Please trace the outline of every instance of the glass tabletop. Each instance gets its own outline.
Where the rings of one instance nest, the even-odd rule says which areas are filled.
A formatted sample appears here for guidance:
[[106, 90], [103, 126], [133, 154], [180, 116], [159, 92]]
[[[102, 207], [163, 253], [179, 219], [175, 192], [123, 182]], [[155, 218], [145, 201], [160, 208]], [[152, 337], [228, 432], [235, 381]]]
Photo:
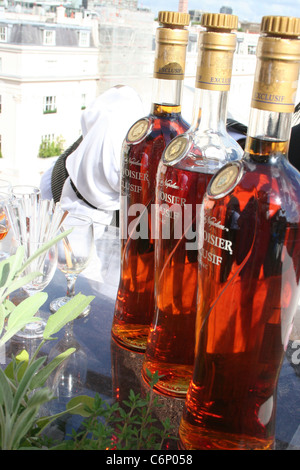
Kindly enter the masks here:
[[[77, 319], [59, 332], [57, 341], [46, 343], [42, 351], [50, 356], [71, 346], [75, 346], [76, 350], [66, 372], [63, 367], [59, 368], [53, 379], [52, 386], [57, 397], [47, 405], [46, 414], [53, 414], [64, 409], [65, 405], [71, 397], [81, 394], [93, 396], [97, 393], [111, 405], [116, 400], [120, 402], [128, 397], [130, 390], [144, 394], [148, 389], [141, 377], [141, 370], [143, 359], [142, 354], [129, 351], [118, 346], [111, 338], [111, 328], [119, 279], [120, 255], [119, 229], [109, 226], [104, 228], [95, 243], [95, 252], [88, 267], [78, 278], [76, 285], [76, 292], [96, 296], [91, 304], [91, 311], [87, 317]], [[278, 383], [276, 430], [276, 449], [300, 449], [300, 309], [298, 309], [295, 325], [291, 335]], [[180, 422], [184, 400], [168, 398], [155, 394], [161, 406], [155, 411], [157, 419], [162, 420], [169, 418], [176, 432]], [[45, 316], [49, 315], [49, 304], [55, 298], [65, 294], [66, 288], [66, 279], [58, 269], [47, 289], [48, 299], [43, 308]], [[27, 341], [14, 338], [6, 346], [5, 354], [2, 354], [2, 364], [15, 354], [25, 348], [30, 352], [40, 343], [36, 340]], [[80, 424], [80, 419], [74, 415], [66, 418], [64, 432], [69, 433]], [[63, 431], [54, 424], [51, 432], [57, 437]], [[168, 448], [177, 448], [174, 443]]]

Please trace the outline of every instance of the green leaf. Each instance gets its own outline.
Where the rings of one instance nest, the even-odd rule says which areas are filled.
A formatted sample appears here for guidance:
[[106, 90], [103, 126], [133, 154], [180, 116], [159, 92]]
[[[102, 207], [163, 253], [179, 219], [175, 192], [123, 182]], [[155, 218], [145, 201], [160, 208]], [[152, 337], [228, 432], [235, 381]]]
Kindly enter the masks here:
[[29, 430], [34, 427], [34, 424], [39, 407], [37, 404], [36, 406], [27, 408], [17, 417], [12, 428], [12, 431], [9, 437], [9, 445], [8, 450], [17, 450], [19, 447], [21, 441], [26, 435]]
[[11, 282], [10, 286], [8, 287], [7, 288], [5, 292], [5, 296], [9, 295], [13, 292], [19, 289], [29, 283], [33, 280], [42, 275], [43, 274], [37, 271], [38, 272], [33, 272], [19, 278]]
[[28, 391], [30, 387], [31, 381], [32, 381], [35, 374], [45, 361], [47, 356], [43, 356], [34, 361], [33, 363], [28, 366], [21, 380], [18, 385], [15, 396], [14, 397], [13, 406], [13, 410], [16, 414], [17, 413], [20, 403], [23, 398]]
[[17, 376], [18, 380], [21, 380], [22, 376], [23, 376], [29, 362], [29, 356], [28, 351], [24, 350], [16, 356], [15, 361], [13, 360], [11, 361], [5, 369], [5, 374], [10, 380], [14, 379], [14, 363], [16, 360], [16, 363], [21, 365], [19, 367]]
[[45, 389], [38, 390], [31, 396], [27, 404], [27, 406], [21, 413], [19, 412], [14, 423], [10, 437], [10, 449], [18, 449], [21, 441], [25, 438], [29, 430], [34, 428], [38, 411], [43, 404], [49, 401], [53, 397], [53, 393], [47, 388], [43, 388]]
[[4, 326], [6, 315], [6, 310], [3, 304], [0, 304], [0, 338], [4, 327]]
[[[75, 398], [70, 400], [70, 401], [67, 405], [66, 410], [56, 414], [55, 415], [47, 416], [42, 417], [37, 420], [36, 423], [40, 431], [38, 432], [42, 432], [48, 425], [54, 421], [59, 417], [63, 416], [68, 413], [73, 414], [78, 414], [82, 416], [85, 417], [89, 417], [91, 413], [84, 411], [85, 406], [88, 406], [82, 403], [81, 396], [79, 396]], [[83, 402], [87, 404], [90, 402], [84, 398]], [[74, 405], [70, 404], [70, 402], [73, 402], [74, 400]], [[90, 398], [92, 397], [87, 397]], [[78, 413], [77, 412], [78, 409]]]
[[13, 406], [13, 394], [8, 379], [2, 369], [0, 367], [0, 405], [5, 407], [6, 415], [7, 415], [11, 414]]
[[39, 292], [34, 295], [29, 297], [25, 299], [18, 305], [14, 309], [9, 316], [6, 330], [5, 334], [1, 337], [0, 341], [0, 345], [4, 344], [13, 336], [24, 327], [27, 323], [37, 321], [40, 319], [34, 316], [39, 309], [45, 302], [47, 298], [47, 293], [43, 292]]
[[43, 336], [45, 340], [52, 339], [52, 335], [56, 333], [62, 329], [65, 325], [76, 318], [89, 304], [94, 298], [94, 296], [85, 296], [80, 293], [76, 295], [56, 312], [49, 317], [44, 331]]
[[93, 408], [94, 398], [91, 397], [86, 395], [81, 395], [71, 399], [68, 403], [66, 407], [66, 409], [69, 413], [74, 414], [78, 414], [84, 417], [89, 417], [90, 413], [86, 411], [86, 407]]
[[2, 303], [2, 304], [6, 311], [6, 316], [8, 316], [14, 309], [15, 308], [15, 304], [12, 302], [7, 298], [5, 298], [5, 299]]
[[39, 406], [37, 407], [39, 407], [46, 402], [50, 401], [53, 397], [54, 395], [50, 388], [46, 387], [45, 387], [35, 391], [34, 393], [30, 395], [30, 398], [27, 404], [27, 408]]
[[20, 246], [17, 250], [15, 254], [4, 260], [0, 264], [0, 303], [6, 295], [6, 289], [7, 287], [15, 277], [16, 273], [21, 266], [24, 255], [24, 247]]
[[43, 387], [47, 379], [53, 371], [56, 368], [72, 354], [76, 351], [76, 348], [69, 348], [69, 349], [65, 351], [57, 356], [37, 373], [32, 380], [30, 388], [33, 389], [40, 387]]

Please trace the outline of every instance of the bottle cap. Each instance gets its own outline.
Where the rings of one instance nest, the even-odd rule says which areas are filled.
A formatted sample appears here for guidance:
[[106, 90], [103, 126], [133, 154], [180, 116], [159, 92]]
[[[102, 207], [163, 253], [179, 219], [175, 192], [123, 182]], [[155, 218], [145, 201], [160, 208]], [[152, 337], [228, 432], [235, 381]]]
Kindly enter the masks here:
[[300, 35], [300, 18], [293, 17], [275, 16], [266, 16], [262, 18], [260, 32], [268, 35], [283, 36], [290, 36], [288, 37], [294, 36], [296, 37]]
[[158, 14], [158, 22], [166, 26], [188, 26], [190, 21], [190, 15], [187, 13], [176, 12], [168, 11], [160, 11]]
[[203, 13], [201, 19], [201, 26], [202, 26], [208, 29], [219, 30], [232, 30], [237, 29], [238, 25], [238, 17], [234, 15], [214, 13]]

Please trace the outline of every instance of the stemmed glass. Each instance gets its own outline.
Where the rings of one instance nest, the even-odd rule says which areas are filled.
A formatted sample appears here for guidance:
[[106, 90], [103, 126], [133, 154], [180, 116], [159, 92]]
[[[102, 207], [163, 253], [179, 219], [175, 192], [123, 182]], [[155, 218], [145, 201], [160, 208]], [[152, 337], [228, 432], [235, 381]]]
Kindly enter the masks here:
[[15, 238], [20, 241], [21, 244], [26, 244], [30, 240], [38, 241], [36, 232], [38, 224], [38, 212], [41, 199], [41, 193], [40, 189], [34, 186], [26, 185], [17, 185], [12, 187], [12, 198], [9, 210], [9, 215]]
[[62, 403], [66, 398], [68, 402], [73, 396], [83, 393], [87, 374], [87, 354], [83, 347], [77, 340], [74, 334], [73, 329], [74, 322], [72, 321], [65, 326], [65, 330], [63, 338], [53, 346], [49, 352], [48, 357], [48, 361], [50, 361], [70, 348], [74, 348], [75, 350], [71, 355], [66, 358], [60, 366], [56, 368], [52, 375], [49, 377], [48, 382], [49, 387], [53, 390], [56, 398]]
[[[77, 215], [69, 213], [64, 220], [60, 229], [64, 231], [72, 229], [71, 233], [57, 244], [58, 250], [58, 269], [65, 274], [67, 282], [67, 291], [65, 296], [54, 300], [50, 304], [50, 310], [52, 313], [56, 312], [59, 308], [67, 303], [75, 294], [75, 284], [78, 276], [87, 266], [89, 262], [94, 244], [94, 231], [93, 222], [90, 217], [83, 215]], [[82, 312], [81, 317], [86, 316], [90, 310], [90, 305]]]
[[12, 185], [10, 181], [3, 179], [0, 178], [0, 192], [2, 193], [11, 194], [12, 190]]
[[[9, 232], [10, 226], [7, 214], [7, 206], [10, 200], [10, 198], [9, 194], [4, 193], [0, 193], [0, 241], [4, 240]], [[1, 261], [9, 257], [10, 253], [6, 251], [5, 252], [5, 249], [0, 251], [0, 261]]]
[[[57, 246], [54, 245], [47, 249], [36, 254], [46, 243], [52, 240], [57, 232], [64, 214], [60, 205], [55, 205], [53, 201], [41, 199], [39, 188], [27, 185], [19, 185], [12, 188], [12, 195], [6, 207], [10, 224], [12, 228], [13, 236], [13, 243], [11, 249], [11, 255], [19, 245], [24, 247], [24, 261], [27, 261], [33, 254], [35, 256], [22, 272], [23, 276], [35, 274], [37, 274], [32, 281], [23, 286], [23, 290], [29, 296], [44, 290], [51, 280], [55, 272], [57, 265]], [[39, 338], [43, 336], [44, 327], [46, 322], [37, 314], [36, 319], [16, 334], [17, 337], [28, 338]]]
[[[23, 272], [23, 276], [36, 272], [40, 274], [30, 282], [23, 286], [23, 290], [30, 296], [34, 295], [35, 293], [43, 291], [53, 277], [57, 266], [57, 246], [53, 244], [47, 251], [42, 253], [27, 265]], [[39, 310], [36, 314], [36, 321], [29, 323], [15, 335], [18, 337], [29, 339], [38, 338], [42, 337], [46, 322], [41, 316], [41, 312]], [[25, 246], [25, 261], [39, 250], [44, 244], [44, 242], [29, 240]], [[22, 244], [18, 239], [18, 245]]]
[[[0, 179], [0, 240], [2, 241], [7, 236], [9, 229], [9, 225], [6, 213], [5, 208], [6, 199], [11, 197], [12, 191], [12, 186], [11, 182], [5, 179]], [[0, 261], [1, 261], [9, 257], [9, 250], [6, 250], [4, 246], [0, 253]], [[4, 241], [7, 242], [7, 239]]]

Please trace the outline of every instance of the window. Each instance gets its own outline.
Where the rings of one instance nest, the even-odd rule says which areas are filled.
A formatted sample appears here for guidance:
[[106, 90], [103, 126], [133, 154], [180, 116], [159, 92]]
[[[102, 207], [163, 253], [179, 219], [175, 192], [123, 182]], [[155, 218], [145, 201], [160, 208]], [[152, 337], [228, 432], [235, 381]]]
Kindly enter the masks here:
[[89, 47], [90, 43], [90, 32], [88, 31], [79, 31], [79, 37], [78, 42], [80, 47]]
[[0, 26], [0, 42], [6, 42], [7, 40], [7, 27]]
[[55, 33], [57, 33], [53, 30], [44, 30], [43, 35], [43, 44], [46, 45], [55, 45], [55, 40], [56, 38]]
[[256, 46], [254, 45], [248, 45], [248, 54], [251, 55], [255, 55], [256, 53]]
[[44, 114], [51, 113], [55, 113], [57, 112], [56, 105], [56, 97], [54, 96], [46, 96], [44, 97], [43, 108], [43, 112]]

